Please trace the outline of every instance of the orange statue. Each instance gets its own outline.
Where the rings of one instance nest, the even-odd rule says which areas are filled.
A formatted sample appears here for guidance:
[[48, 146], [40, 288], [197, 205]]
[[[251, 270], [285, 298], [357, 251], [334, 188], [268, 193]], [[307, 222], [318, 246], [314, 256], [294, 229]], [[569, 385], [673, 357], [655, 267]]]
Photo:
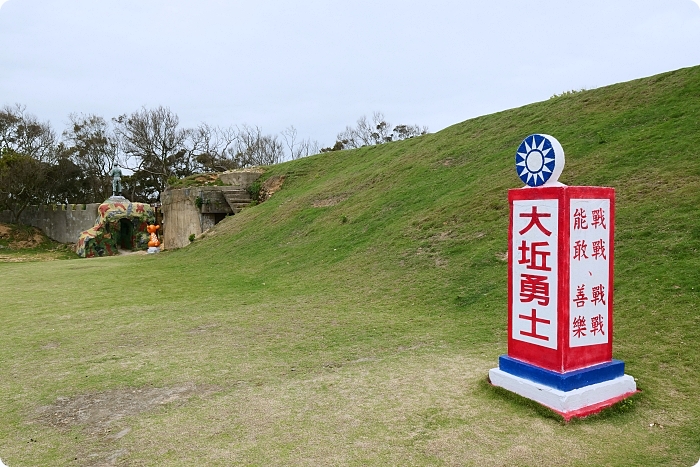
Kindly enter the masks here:
[[150, 239], [148, 243], [149, 248], [150, 247], [159, 247], [160, 243], [157, 236], [156, 232], [160, 227], [160, 225], [148, 225], [147, 227], [147, 231], [150, 235]]

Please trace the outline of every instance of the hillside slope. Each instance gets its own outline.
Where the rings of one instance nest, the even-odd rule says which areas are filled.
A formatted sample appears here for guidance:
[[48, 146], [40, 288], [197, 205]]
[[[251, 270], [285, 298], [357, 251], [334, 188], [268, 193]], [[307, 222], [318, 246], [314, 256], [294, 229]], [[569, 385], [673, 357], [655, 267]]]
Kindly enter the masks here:
[[[0, 381], [0, 392], [14, 395], [0, 402], [2, 457], [9, 465], [63, 465], [61, 459], [118, 459], [125, 465], [404, 465], [667, 465], [690, 466], [700, 457], [700, 405], [698, 401], [700, 320], [698, 309], [700, 286], [700, 66], [598, 89], [569, 94], [524, 107], [473, 119], [416, 139], [348, 151], [328, 153], [270, 167], [264, 177], [285, 176], [284, 187], [269, 200], [229, 218], [185, 249], [154, 255], [1, 266], [4, 334], [0, 335], [0, 358], [9, 377]], [[567, 160], [561, 180], [565, 184], [613, 186], [617, 193], [615, 320], [614, 356], [625, 361], [643, 394], [604, 415], [566, 425], [550, 413], [490, 388], [485, 377], [506, 347], [506, 262], [508, 211], [507, 190], [521, 186], [514, 170], [515, 149], [530, 133], [550, 133], [563, 144]], [[56, 422], [49, 415], [65, 413], [88, 396], [93, 395], [86, 412], [118, 394], [125, 406], [118, 418]], [[145, 394], [154, 387], [200, 394], [193, 399], [177, 398], [160, 410], [128, 407], [122, 388]], [[37, 300], [50, 290], [51, 300]], [[140, 285], [125, 292], [125, 283]]]
[[[312, 285], [313, 290], [336, 291], [339, 283], [359, 293], [406, 302], [418, 301], [453, 312], [484, 314], [481, 306], [490, 306], [485, 325], [503, 324], [506, 289], [507, 189], [521, 186], [514, 170], [514, 152], [524, 136], [537, 132], [555, 135], [565, 148], [567, 161], [561, 181], [569, 185], [612, 186], [617, 193], [616, 269], [617, 309], [621, 346], [634, 344], [626, 325], [636, 327], [645, 313], [669, 300], [693, 304], [700, 276], [697, 250], [700, 243], [700, 80], [700, 66], [595, 90], [585, 91], [516, 109], [463, 122], [438, 133], [408, 141], [316, 156], [272, 167], [266, 176], [285, 175], [285, 186], [271, 200], [221, 224], [209, 238], [173, 255], [169, 260], [211, 264], [241, 264], [251, 277], [271, 277], [290, 288]], [[659, 337], [671, 343], [674, 332], [695, 332], [681, 329]], [[642, 293], [647, 303], [630, 303]], [[668, 315], [655, 320], [668, 322]]]
[[[285, 186], [270, 201], [222, 224], [213, 237], [174, 256], [171, 260], [239, 265], [281, 294], [354, 295], [360, 303], [388, 303], [392, 310], [419, 305], [413, 318], [426, 321], [419, 326], [399, 331], [409, 346], [431, 329], [431, 342], [490, 343], [504, 351], [506, 318], [507, 189], [520, 186], [513, 167], [514, 151], [525, 136], [537, 132], [555, 135], [565, 148], [567, 162], [561, 181], [569, 185], [615, 186], [617, 193], [616, 269], [615, 309], [617, 320], [615, 355], [627, 361], [628, 369], [650, 397], [677, 391], [692, 399], [699, 381], [700, 360], [693, 344], [700, 341], [698, 305], [700, 288], [700, 216], [700, 68], [695, 67], [600, 89], [569, 94], [532, 105], [470, 120], [416, 140], [321, 155], [273, 167], [266, 176], [285, 175]], [[700, 441], [700, 430], [687, 426], [677, 436]]]

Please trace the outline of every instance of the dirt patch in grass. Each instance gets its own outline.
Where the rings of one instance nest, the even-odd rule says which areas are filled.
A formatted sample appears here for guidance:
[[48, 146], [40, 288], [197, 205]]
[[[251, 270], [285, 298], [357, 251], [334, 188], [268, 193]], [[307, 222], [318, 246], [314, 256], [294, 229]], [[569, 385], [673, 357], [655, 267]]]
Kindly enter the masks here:
[[148, 254], [147, 250], [128, 250], [119, 248], [118, 250], [118, 254], [121, 255], [146, 255]]
[[334, 206], [346, 200], [349, 197], [346, 195], [339, 195], [341, 196], [336, 196], [320, 200], [315, 201], [311, 204], [315, 208], [329, 207]]
[[188, 331], [186, 332], [189, 334], [200, 334], [205, 333], [213, 329], [220, 327], [220, 323], [207, 323], [209, 324], [204, 324]]
[[58, 397], [54, 403], [39, 408], [33, 422], [49, 426], [58, 430], [65, 436], [74, 430], [79, 430], [83, 432], [87, 442], [73, 452], [71, 456], [76, 465], [88, 467], [100, 467], [116, 465], [125, 465], [123, 458], [129, 455], [131, 438], [138, 436], [138, 428], [130, 426], [135, 423], [131, 418], [150, 412], [154, 412], [163, 407], [181, 407], [195, 397], [206, 397], [219, 391], [219, 387], [208, 385], [184, 384], [180, 386], [158, 388], [154, 387], [114, 389], [98, 393], [82, 394], [71, 397]]
[[38, 234], [33, 236], [27, 240], [12, 242], [10, 245], [11, 248], [16, 249], [33, 248], [41, 244], [43, 241], [42, 235]]
[[168, 404], [183, 404], [195, 396], [207, 396], [217, 391], [217, 387], [207, 386], [197, 386], [192, 383], [180, 386], [161, 388], [122, 388], [99, 393], [78, 395], [73, 397], [59, 397], [53, 404], [39, 408], [38, 421], [60, 429], [82, 426], [89, 434], [97, 436], [110, 436], [110, 427], [119, 420], [153, 410]]
[[9, 226], [5, 224], [0, 224], [0, 239], [2, 239], [9, 238], [12, 232], [12, 228]]
[[70, 259], [75, 257], [74, 250], [75, 245], [67, 245], [56, 242], [47, 237], [42, 231], [34, 227], [22, 225], [0, 224], [0, 262], [17, 262], [40, 261], [48, 261], [60, 259]]
[[4, 255], [0, 255], [0, 262], [26, 262], [31, 260], [31, 259], [25, 256], [18, 256]]
[[70, 247], [65, 248], [60, 245], [54, 249], [42, 249], [44, 248], [31, 249], [9, 250], [9, 254], [0, 254], [0, 263], [4, 262], [9, 263], [27, 262], [50, 261], [72, 259], [78, 259], [74, 252]]
[[0, 263], [16, 263], [25, 262], [50, 261], [68, 259], [74, 259], [68, 256], [70, 250], [49, 250], [47, 251], [33, 251], [29, 253], [0, 254]]
[[277, 175], [268, 179], [262, 184], [260, 196], [260, 201], [262, 202], [268, 199], [275, 193], [280, 190], [285, 180], [285, 175]]
[[205, 174], [199, 175], [195, 177], [194, 178], [195, 181], [201, 184], [210, 184], [215, 183], [218, 179], [219, 181], [219, 174], [217, 173], [211, 173], [209, 174]]
[[[500, 466], [537, 465], [543, 467], [575, 464], [583, 459], [587, 442], [601, 443], [605, 433], [580, 439], [578, 432], [526, 410], [520, 410], [484, 388], [482, 383], [493, 361], [459, 355], [448, 356], [427, 352], [418, 344], [408, 347], [394, 357], [361, 359], [355, 362], [325, 364], [322, 372], [269, 384], [243, 384], [203, 403], [196, 413], [186, 408], [152, 424], [142, 423], [140, 436], [133, 447], [143, 465], [155, 465], [156, 460], [175, 452], [181, 459], [196, 460], [202, 465], [233, 465], [242, 460], [251, 465], [349, 465], [389, 465]], [[188, 433], [186, 446], [175, 433]], [[195, 434], [190, 426], [200, 427]]]
[[159, 388], [154, 387], [138, 388], [120, 388], [99, 393], [83, 394], [72, 397], [59, 397], [53, 404], [39, 408], [35, 421], [66, 432], [76, 428], [83, 430], [88, 439], [96, 440], [91, 447], [85, 446], [86, 450], [75, 454], [74, 460], [80, 464], [89, 467], [97, 467], [117, 465], [129, 452], [121, 442], [132, 432], [132, 427], [128, 425], [128, 418], [155, 411], [164, 406], [182, 406], [194, 397], [205, 397], [219, 391], [218, 387], [189, 384], [179, 386]]
[[39, 229], [28, 226], [13, 226], [5, 224], [0, 224], [0, 239], [8, 241], [8, 246], [12, 249], [34, 248], [49, 240]]

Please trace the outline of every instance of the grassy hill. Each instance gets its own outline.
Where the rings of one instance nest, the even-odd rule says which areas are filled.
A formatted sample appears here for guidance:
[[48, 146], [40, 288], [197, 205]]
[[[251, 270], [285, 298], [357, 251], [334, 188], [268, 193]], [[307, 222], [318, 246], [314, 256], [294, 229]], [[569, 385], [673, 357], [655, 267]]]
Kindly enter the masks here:
[[[628, 465], [691, 466], [700, 456], [699, 356], [700, 238], [700, 66], [594, 90], [572, 93], [524, 107], [470, 120], [425, 137], [356, 150], [328, 153], [271, 167], [264, 177], [285, 176], [283, 188], [268, 201], [229, 218], [185, 249], [156, 255], [0, 265], [1, 335], [0, 457], [9, 465], [472, 465]], [[554, 135], [564, 145], [567, 161], [561, 180], [564, 184], [613, 186], [617, 193], [615, 317], [615, 357], [624, 360], [643, 393], [602, 415], [566, 424], [546, 410], [490, 387], [485, 378], [506, 346], [507, 189], [520, 186], [513, 164], [515, 150], [526, 135], [537, 132]]]
[[0, 223], [0, 262], [11, 262], [42, 261], [60, 259], [75, 259], [75, 253], [70, 249], [70, 245], [61, 244], [48, 238], [42, 231], [32, 226], [18, 225], [10, 225]]

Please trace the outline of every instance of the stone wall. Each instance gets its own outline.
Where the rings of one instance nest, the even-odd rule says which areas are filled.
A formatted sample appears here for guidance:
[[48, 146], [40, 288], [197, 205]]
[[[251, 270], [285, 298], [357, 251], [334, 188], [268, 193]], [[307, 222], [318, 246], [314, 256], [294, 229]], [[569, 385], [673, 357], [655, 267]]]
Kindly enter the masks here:
[[[20, 216], [20, 223], [33, 226], [42, 230], [49, 238], [62, 243], [75, 243], [83, 231], [93, 227], [98, 216], [99, 202], [85, 205], [60, 205], [28, 206]], [[0, 216], [0, 223], [12, 223], [13, 219], [11, 211], [1, 211]]]

